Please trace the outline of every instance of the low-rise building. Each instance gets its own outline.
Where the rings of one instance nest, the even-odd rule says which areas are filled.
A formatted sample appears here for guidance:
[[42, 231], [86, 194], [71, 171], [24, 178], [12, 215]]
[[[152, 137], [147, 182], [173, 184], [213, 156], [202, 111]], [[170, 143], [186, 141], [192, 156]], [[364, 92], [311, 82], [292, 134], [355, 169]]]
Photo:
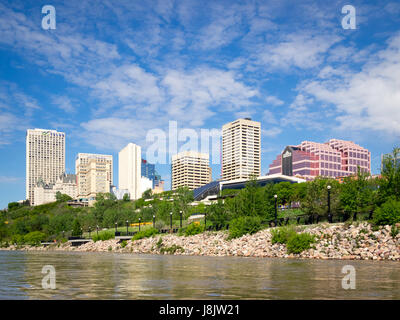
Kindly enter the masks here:
[[56, 196], [57, 192], [68, 195], [73, 199], [76, 199], [78, 195], [78, 192], [76, 176], [75, 174], [67, 174], [63, 173], [65, 174], [60, 175], [54, 184], [46, 184], [40, 179], [34, 188], [34, 192], [35, 204], [33, 205], [41, 205], [46, 203], [50, 203], [56, 201]]

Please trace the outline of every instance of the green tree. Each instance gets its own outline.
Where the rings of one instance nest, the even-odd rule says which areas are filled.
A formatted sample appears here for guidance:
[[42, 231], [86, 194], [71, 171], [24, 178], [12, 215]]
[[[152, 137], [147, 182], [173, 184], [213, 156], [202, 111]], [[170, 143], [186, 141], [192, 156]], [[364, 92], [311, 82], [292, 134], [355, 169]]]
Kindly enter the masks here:
[[76, 219], [73, 221], [72, 228], [72, 236], [81, 236], [82, 232], [81, 225], [78, 219]]
[[59, 191], [57, 191], [56, 194], [56, 201], [59, 202], [66, 202], [72, 200], [72, 197], [68, 196], [70, 195], [64, 194], [63, 194]]
[[382, 176], [381, 183], [379, 190], [382, 197], [382, 201], [386, 201], [387, 198], [393, 197], [398, 200], [400, 200], [400, 148], [394, 148], [391, 154], [385, 155], [382, 160], [382, 164], [381, 173]]

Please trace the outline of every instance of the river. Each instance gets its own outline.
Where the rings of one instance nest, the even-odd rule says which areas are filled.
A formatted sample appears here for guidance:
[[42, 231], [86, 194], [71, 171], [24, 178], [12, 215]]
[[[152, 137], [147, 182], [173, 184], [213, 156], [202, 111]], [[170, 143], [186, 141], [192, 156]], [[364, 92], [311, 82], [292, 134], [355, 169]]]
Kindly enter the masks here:
[[[107, 253], [51, 252], [0, 251], [0, 299], [400, 299], [400, 262], [378, 261], [305, 260], [258, 258], [154, 255], [143, 255]], [[342, 288], [342, 268], [346, 265], [352, 265], [356, 272], [355, 282], [356, 288], [346, 290]], [[54, 266], [56, 290], [42, 288], [42, 279], [47, 275], [40, 273], [45, 265]]]

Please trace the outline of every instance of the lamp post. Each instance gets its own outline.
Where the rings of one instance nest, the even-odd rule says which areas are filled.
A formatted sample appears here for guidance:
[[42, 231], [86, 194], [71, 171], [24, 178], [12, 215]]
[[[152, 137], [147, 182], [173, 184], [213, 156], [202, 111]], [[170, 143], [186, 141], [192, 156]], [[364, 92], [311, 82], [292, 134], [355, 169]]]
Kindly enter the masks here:
[[96, 229], [97, 235], [98, 237], [98, 233], [99, 227], [97, 224]]
[[115, 232], [117, 232], [117, 221], [115, 224]]
[[206, 230], [207, 217], [207, 213], [205, 211], [204, 216], [204, 220], [205, 226], [204, 230]]
[[182, 211], [180, 211], [180, 228], [182, 228]]
[[141, 218], [139, 216], [139, 232], [140, 232]]
[[127, 234], [128, 236], [128, 222], [129, 224], [128, 220], [126, 220], [126, 224]]
[[330, 196], [331, 186], [329, 185], [327, 186], [328, 198], [328, 204], [327, 202], [328, 208], [328, 222], [331, 223], [332, 223], [331, 207], [330, 204]]
[[170, 229], [172, 229], [172, 214], [174, 213], [170, 212]]
[[275, 228], [277, 225], [277, 197], [278, 197], [275, 193], [274, 197], [275, 201]]
[[153, 215], [153, 228], [155, 228], [155, 215]]
[[62, 234], [63, 232], [63, 238], [65, 238], [65, 234], [64, 236], [65, 232], [63, 229]]

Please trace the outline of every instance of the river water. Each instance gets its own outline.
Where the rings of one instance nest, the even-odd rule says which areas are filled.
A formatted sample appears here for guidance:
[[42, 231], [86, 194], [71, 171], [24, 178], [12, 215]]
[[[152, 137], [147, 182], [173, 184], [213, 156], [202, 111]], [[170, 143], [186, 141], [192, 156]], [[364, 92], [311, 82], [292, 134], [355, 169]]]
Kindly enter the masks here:
[[[223, 299], [400, 299], [400, 262], [368, 261], [306, 260], [230, 257], [181, 256], [157, 255], [143, 255], [108, 253], [46, 252], [0, 251], [0, 299]], [[356, 288], [345, 290], [342, 286], [342, 280], [346, 275], [341, 272], [344, 265], [352, 265], [356, 272], [355, 282]], [[41, 273], [44, 265], [54, 266], [56, 289], [42, 289], [42, 279], [47, 275]]]

